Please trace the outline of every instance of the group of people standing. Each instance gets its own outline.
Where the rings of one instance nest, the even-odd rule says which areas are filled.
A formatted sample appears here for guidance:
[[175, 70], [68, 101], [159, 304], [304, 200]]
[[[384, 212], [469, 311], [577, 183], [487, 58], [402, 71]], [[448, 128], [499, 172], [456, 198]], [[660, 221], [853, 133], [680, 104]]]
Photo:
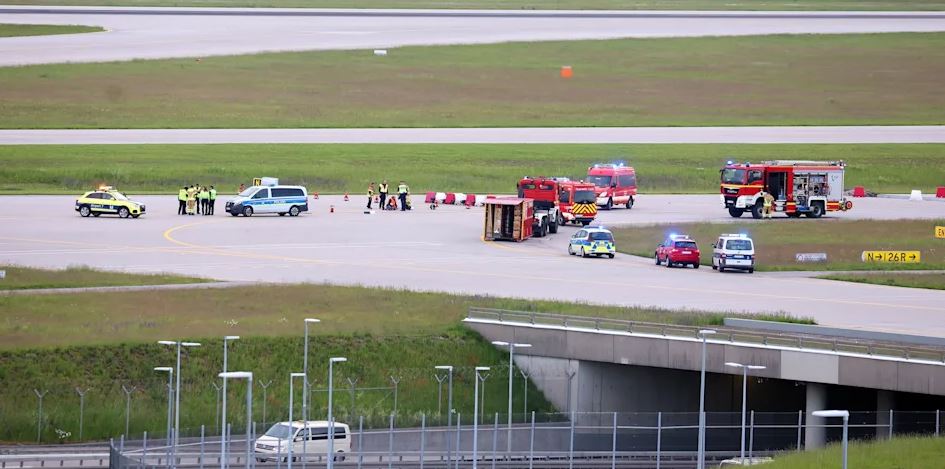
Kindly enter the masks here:
[[371, 182], [367, 190], [367, 209], [371, 210], [375, 202], [377, 207], [383, 210], [398, 210], [398, 204], [401, 211], [411, 210], [410, 195], [410, 188], [402, 179], [397, 188], [397, 197], [392, 196], [388, 198], [389, 190], [389, 185], [386, 179], [383, 182], [377, 185], [376, 196], [375, 195], [375, 183]]
[[213, 215], [217, 192], [213, 185], [208, 187], [197, 185], [184, 186], [179, 191], [178, 198], [179, 204], [178, 215], [193, 215], [197, 214], [208, 215]]

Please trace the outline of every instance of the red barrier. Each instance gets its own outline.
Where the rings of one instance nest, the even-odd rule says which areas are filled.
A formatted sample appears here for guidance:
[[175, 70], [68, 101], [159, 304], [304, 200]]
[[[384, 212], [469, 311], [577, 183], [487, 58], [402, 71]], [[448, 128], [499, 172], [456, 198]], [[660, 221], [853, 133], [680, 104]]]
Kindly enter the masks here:
[[853, 191], [853, 197], [866, 197], [866, 192], [864, 187], [862, 186], [856, 186]]
[[945, 198], [945, 186], [941, 186], [937, 188], [936, 193], [936, 198]]
[[455, 194], [453, 193], [447, 193], [445, 197], [444, 204], [455, 204], [456, 200]]
[[473, 194], [467, 194], [466, 197], [465, 202], [466, 207], [475, 206], [476, 200], [476, 196]]
[[425, 198], [425, 203], [430, 204], [434, 203], [436, 193], [434, 192], [427, 192]]

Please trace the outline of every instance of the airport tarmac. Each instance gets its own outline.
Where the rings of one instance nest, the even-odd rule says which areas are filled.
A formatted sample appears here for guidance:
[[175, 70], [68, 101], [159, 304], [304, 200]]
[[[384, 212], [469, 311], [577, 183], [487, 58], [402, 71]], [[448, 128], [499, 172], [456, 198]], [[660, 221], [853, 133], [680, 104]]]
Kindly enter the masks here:
[[[620, 254], [614, 259], [583, 259], [566, 255], [567, 239], [577, 228], [568, 226], [555, 235], [522, 243], [490, 243], [482, 241], [482, 209], [445, 205], [432, 212], [416, 197], [413, 211], [363, 213], [364, 197], [356, 196], [348, 203], [332, 195], [310, 202], [311, 211], [297, 218], [275, 216], [231, 217], [222, 211], [227, 196], [221, 196], [215, 216], [178, 216], [175, 196], [133, 197], [147, 204], [147, 214], [137, 220], [113, 217], [81, 218], [74, 210], [74, 196], [3, 196], [0, 230], [0, 263], [55, 268], [82, 265], [127, 272], [164, 272], [203, 276], [223, 281], [270, 282], [313, 282], [538, 299], [715, 311], [780, 312], [812, 317], [821, 325], [945, 337], [945, 292], [827, 281], [776, 273], [718, 273], [708, 269], [668, 269], [654, 266], [653, 260]], [[632, 211], [620, 209], [600, 213], [600, 224], [615, 225], [713, 220], [722, 222], [731, 220], [713, 195], [643, 195]], [[774, 220], [767, 223], [830, 223], [832, 219], [877, 218], [945, 218], [945, 204], [869, 197], [855, 200], [855, 210], [818, 220]]]
[[[770, 34], [856, 33], [945, 31], [945, 15], [938, 12], [716, 12], [596, 11], [592, 12], [471, 10], [354, 10], [206, 8], [42, 7], [28, 6], [0, 6], [0, 23], [96, 25], [105, 28], [106, 32], [79, 34], [3, 38], [0, 42], [0, 66], [72, 62], [92, 62], [243, 54], [278, 51], [396, 48], [413, 45], [473, 44], [525, 41], [604, 39], [632, 37], [724, 36]], [[395, 53], [378, 60], [395, 60]]]

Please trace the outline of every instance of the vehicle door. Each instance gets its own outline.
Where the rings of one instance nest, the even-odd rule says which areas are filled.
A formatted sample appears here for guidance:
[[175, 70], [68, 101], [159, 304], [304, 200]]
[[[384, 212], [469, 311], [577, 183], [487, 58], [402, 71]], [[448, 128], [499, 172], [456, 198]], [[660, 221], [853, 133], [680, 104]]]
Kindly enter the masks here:
[[112, 213], [117, 213], [118, 209], [117, 201], [113, 195], [106, 193], [99, 193], [100, 198], [102, 199], [101, 208], [101, 212]]
[[631, 173], [623, 174], [618, 177], [618, 192], [621, 204], [627, 203], [634, 192], [633, 190], [636, 184], [635, 179], [635, 175]]
[[273, 213], [273, 201], [270, 195], [270, 188], [264, 187], [257, 191], [249, 202], [253, 208], [254, 213]]
[[718, 266], [720, 257], [724, 247], [724, 242], [723, 238], [718, 238], [716, 242], [712, 245], [713, 249], [712, 258], [713, 265]]
[[573, 252], [577, 252], [584, 243], [584, 241], [587, 237], [588, 232], [585, 230], [579, 230], [571, 237], [570, 242]]
[[656, 256], [659, 261], [665, 258], [667, 254], [667, 249], [672, 246], [673, 240], [671, 239], [666, 239], [658, 245], [656, 250], [657, 254]]
[[84, 202], [88, 204], [91, 211], [97, 213], [103, 212], [102, 206], [101, 193], [94, 192], [96, 193], [91, 193], [86, 196]]

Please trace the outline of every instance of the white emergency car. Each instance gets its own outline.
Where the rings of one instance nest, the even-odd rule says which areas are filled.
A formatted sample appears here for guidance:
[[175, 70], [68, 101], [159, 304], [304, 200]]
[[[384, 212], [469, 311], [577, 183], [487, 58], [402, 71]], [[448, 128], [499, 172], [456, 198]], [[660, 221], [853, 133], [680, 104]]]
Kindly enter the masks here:
[[[329, 426], [327, 421], [295, 421], [276, 423], [262, 436], [255, 441], [254, 449], [256, 461], [288, 461], [291, 441], [292, 460], [297, 461], [317, 461], [324, 457], [329, 448]], [[335, 422], [334, 427], [334, 438], [331, 446], [335, 454], [335, 460], [344, 460], [344, 455], [351, 452], [351, 436], [349, 426], [343, 423]]]
[[747, 234], [721, 234], [713, 245], [712, 268], [723, 273], [726, 269], [735, 270], [746, 270], [750, 273], [753, 273], [755, 268], [755, 251], [753, 241]]

